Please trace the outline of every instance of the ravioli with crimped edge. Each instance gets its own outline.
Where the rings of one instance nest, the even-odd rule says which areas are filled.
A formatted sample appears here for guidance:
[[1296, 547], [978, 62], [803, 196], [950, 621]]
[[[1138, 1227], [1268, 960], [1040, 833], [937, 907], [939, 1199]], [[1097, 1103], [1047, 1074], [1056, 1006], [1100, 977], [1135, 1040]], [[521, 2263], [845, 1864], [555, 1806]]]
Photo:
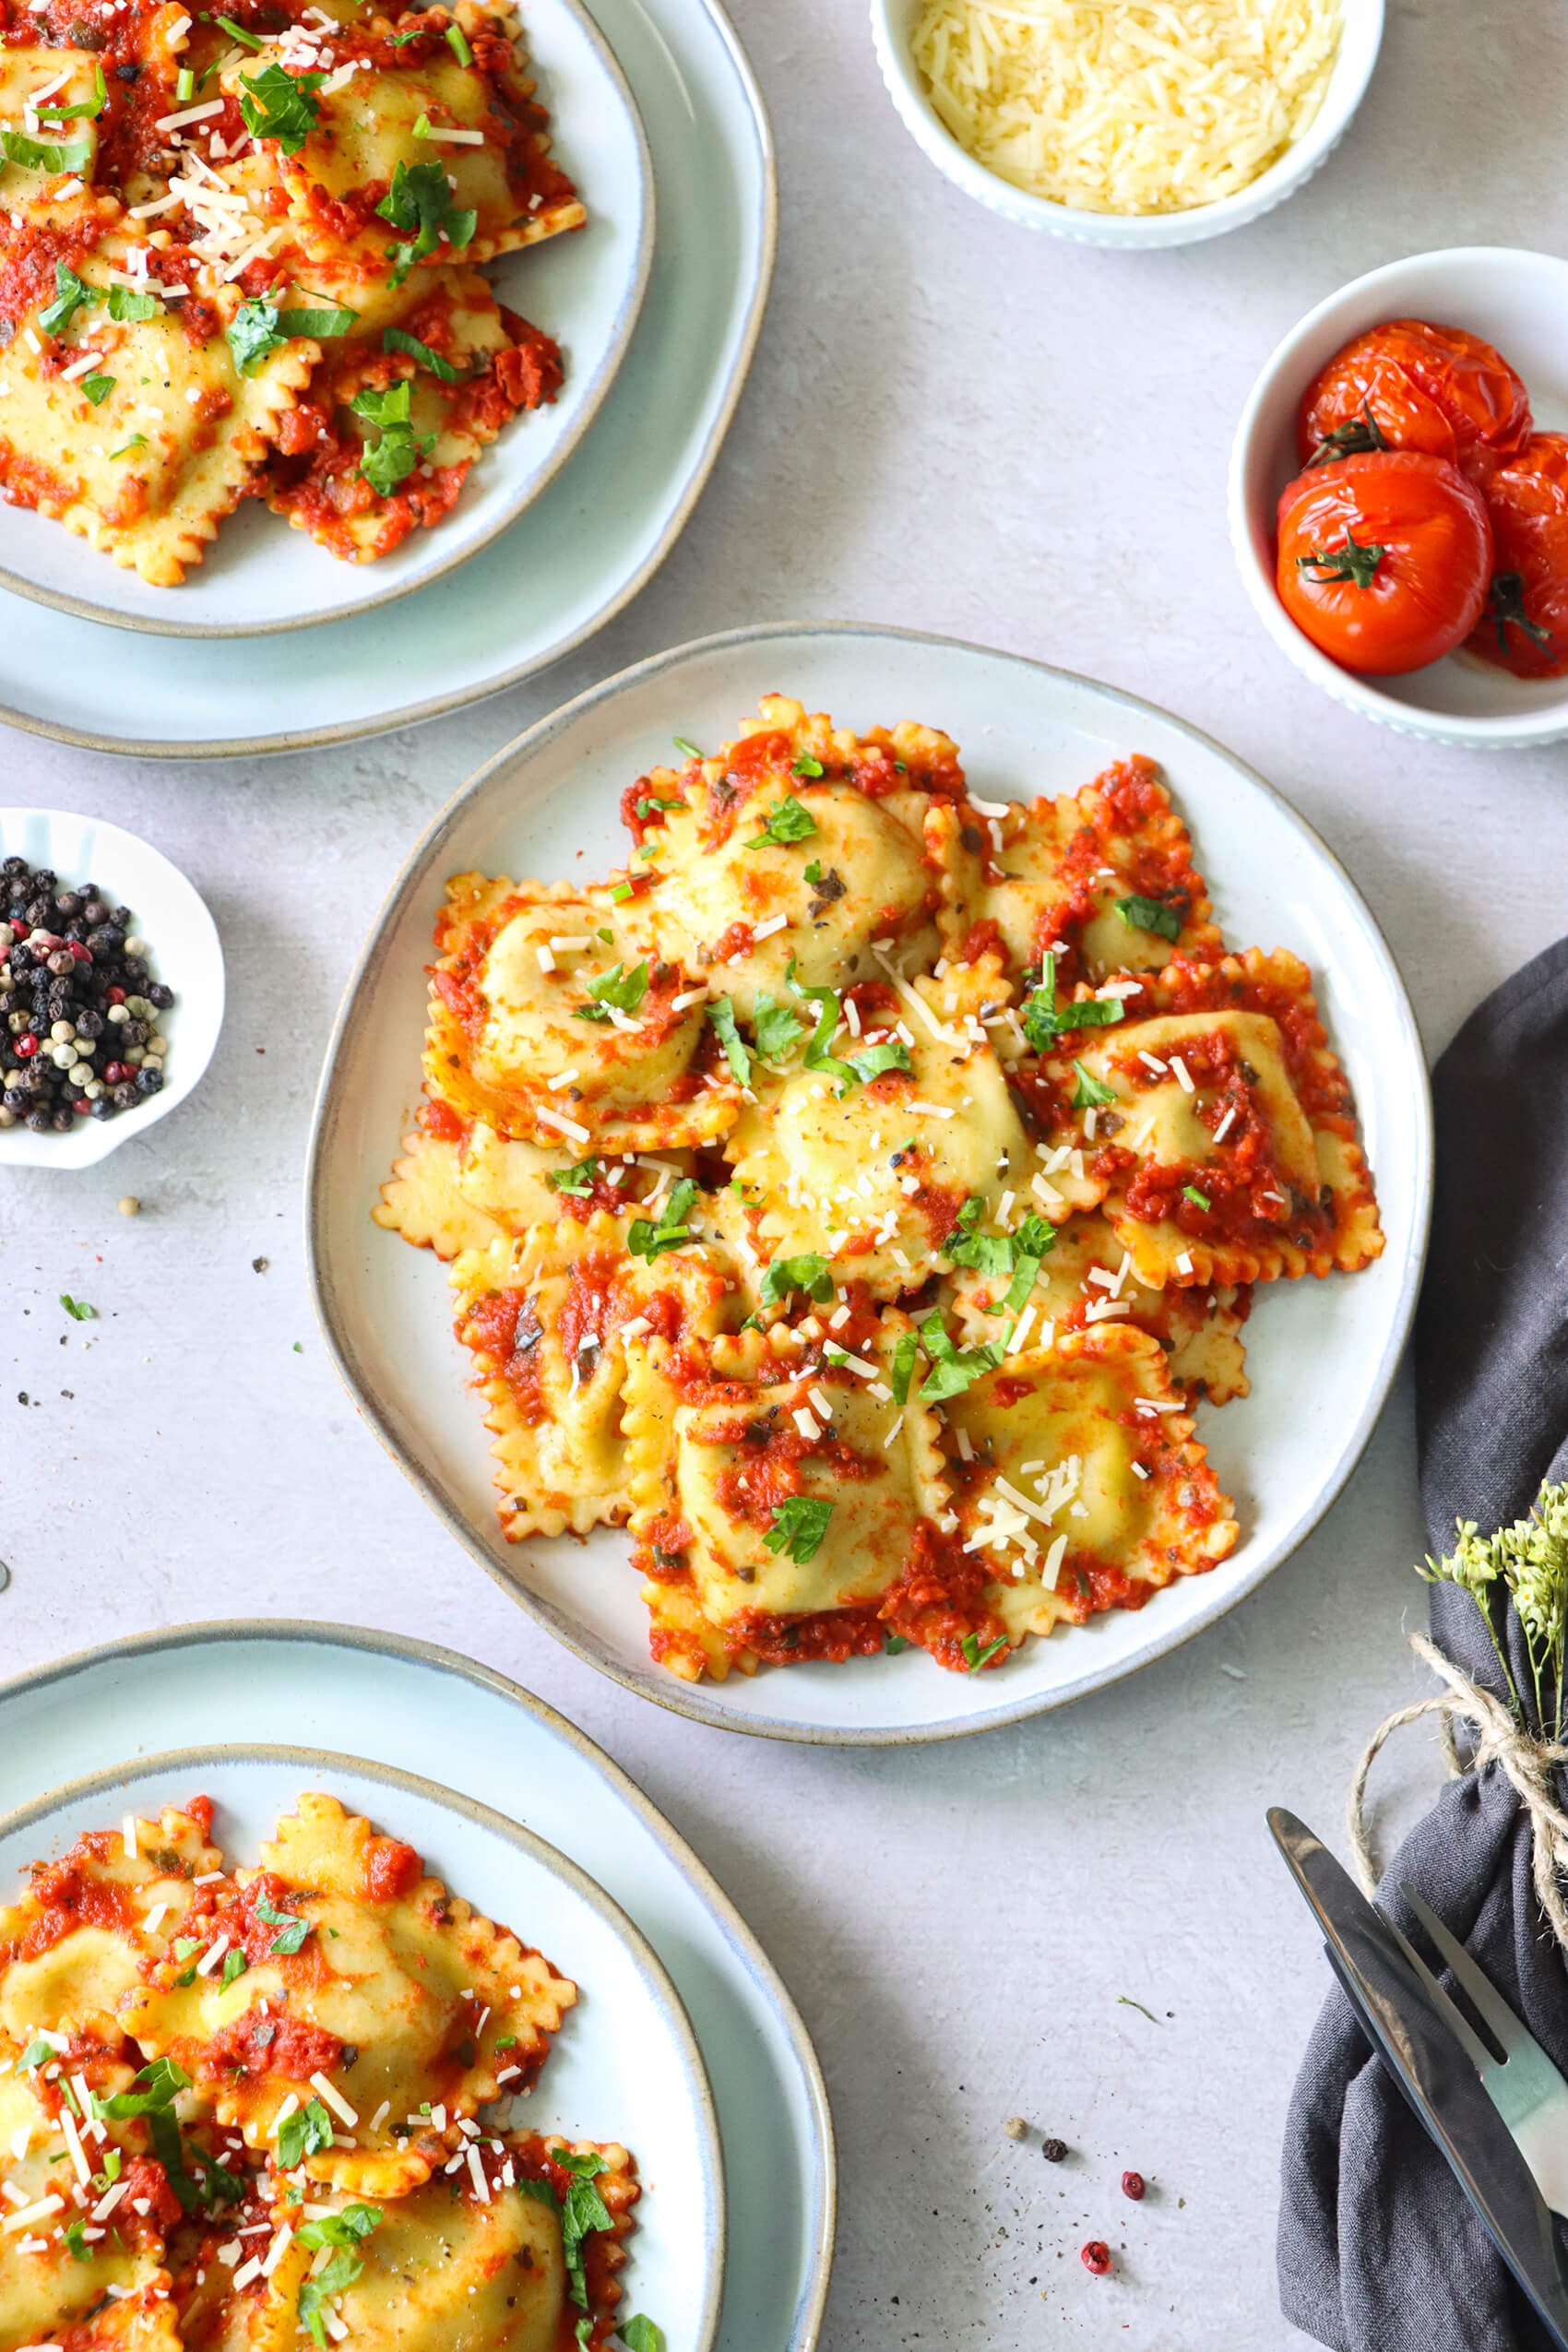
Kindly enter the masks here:
[[855, 732], [777, 694], [717, 752], [676, 737], [680, 760], [626, 785], [627, 861], [600, 883], [454, 875], [436, 920], [422, 1100], [374, 1218], [449, 1264], [457, 1331], [485, 1408], [503, 1530], [510, 1540], [625, 1526], [658, 1660], [683, 1680], [920, 1647], [953, 1671], [995, 1670], [1029, 1636], [1148, 1602], [1175, 1577], [1212, 1569], [1242, 1533], [1197, 1433], [1194, 1410], [1248, 1397], [1244, 1333], [1259, 1285], [1356, 1272], [1384, 1247], [1348, 1083], [1328, 1042], [1307, 968], [1287, 950], [1228, 949], [1171, 787], [1152, 761], [1132, 755], [1069, 795], [992, 801], [971, 791], [953, 740], [921, 724]]
[[486, 0], [383, 14], [371, 0], [238, 0], [228, 13], [189, 12], [168, 0], [122, 0], [87, 37], [67, 10], [35, 8], [23, 39], [0, 48], [0, 497], [58, 521], [153, 587], [177, 587], [243, 500], [255, 497], [343, 561], [370, 562], [450, 512], [479, 457], [514, 418], [557, 398], [564, 365], [554, 339], [500, 304], [477, 266], [583, 225], [586, 210], [554, 160], [517, 15]]
[[621, 2317], [621, 2279], [640, 2184], [624, 2144], [525, 2130], [514, 2102], [536, 2084], [576, 1987], [428, 1873], [417, 1852], [321, 1793], [307, 1793], [248, 1868], [224, 1858], [206, 1799], [82, 1836], [58, 1859], [40, 1861], [0, 1922], [0, 2352], [298, 2352], [341, 2344], [374, 2352], [555, 2352], [663, 2341], [651, 2320]]

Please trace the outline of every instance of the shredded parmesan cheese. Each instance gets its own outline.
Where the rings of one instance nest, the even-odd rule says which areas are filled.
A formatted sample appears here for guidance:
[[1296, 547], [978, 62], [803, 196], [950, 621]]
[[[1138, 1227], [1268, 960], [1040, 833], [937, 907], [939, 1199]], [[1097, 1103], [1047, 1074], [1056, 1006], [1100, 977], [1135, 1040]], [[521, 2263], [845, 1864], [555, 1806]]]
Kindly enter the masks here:
[[1340, 0], [927, 0], [915, 23], [911, 49], [937, 115], [960, 146], [988, 170], [1032, 196], [1087, 211], [1138, 216], [1188, 210], [1237, 194], [1275, 163], [1305, 132], [1318, 113], [1338, 54], [1342, 28]]

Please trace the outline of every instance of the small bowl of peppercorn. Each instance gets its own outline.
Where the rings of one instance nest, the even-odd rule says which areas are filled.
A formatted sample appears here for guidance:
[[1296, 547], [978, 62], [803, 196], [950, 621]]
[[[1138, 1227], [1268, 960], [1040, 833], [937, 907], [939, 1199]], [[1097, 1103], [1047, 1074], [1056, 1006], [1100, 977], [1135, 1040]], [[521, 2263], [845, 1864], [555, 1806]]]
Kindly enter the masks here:
[[224, 959], [212, 917], [189, 881], [151, 846], [121, 828], [90, 817], [39, 809], [0, 807], [0, 1165], [88, 1168], [164, 1116], [190, 1093], [211, 1061], [224, 1010]]

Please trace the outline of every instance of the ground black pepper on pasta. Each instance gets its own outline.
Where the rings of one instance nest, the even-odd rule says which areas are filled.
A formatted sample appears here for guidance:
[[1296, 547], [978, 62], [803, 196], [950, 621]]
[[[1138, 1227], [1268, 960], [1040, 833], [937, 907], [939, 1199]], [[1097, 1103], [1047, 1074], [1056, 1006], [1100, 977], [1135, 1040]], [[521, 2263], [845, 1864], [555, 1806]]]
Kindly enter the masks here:
[[79, 1117], [109, 1118], [156, 1094], [163, 1086], [166, 1041], [158, 1029], [158, 1016], [174, 1003], [173, 991], [150, 977], [145, 944], [136, 936], [133, 915], [89, 882], [73, 888], [46, 868], [35, 871], [18, 855], [0, 863], [0, 1128], [23, 1123], [35, 1133], [68, 1132]]

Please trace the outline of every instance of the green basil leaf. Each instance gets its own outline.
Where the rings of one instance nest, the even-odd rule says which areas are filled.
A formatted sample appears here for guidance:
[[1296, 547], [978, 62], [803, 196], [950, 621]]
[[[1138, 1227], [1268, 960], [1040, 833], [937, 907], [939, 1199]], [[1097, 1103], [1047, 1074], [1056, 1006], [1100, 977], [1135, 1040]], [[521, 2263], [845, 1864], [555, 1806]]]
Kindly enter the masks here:
[[278, 315], [279, 328], [284, 337], [330, 339], [346, 335], [357, 321], [359, 314], [346, 305], [326, 305], [282, 308]]
[[1179, 940], [1182, 925], [1182, 917], [1175, 909], [1163, 901], [1134, 894], [1115, 900], [1116, 910], [1129, 928], [1157, 934], [1174, 944]]
[[264, 359], [274, 350], [279, 348], [287, 339], [279, 330], [279, 314], [276, 305], [265, 298], [253, 298], [244, 301], [224, 331], [237, 372], [243, 376], [254, 375]]
[[399, 327], [390, 326], [383, 331], [383, 352], [399, 352], [412, 357], [443, 382], [451, 386], [458, 381], [459, 371], [428, 345]]
[[39, 314], [38, 324], [41, 330], [51, 335], [58, 335], [83, 304], [95, 303], [102, 299], [101, 290], [90, 286], [64, 262], [55, 263], [55, 299]]
[[971, 1633], [963, 1636], [960, 1645], [968, 1670], [977, 1672], [1000, 1652], [1008, 1647], [1006, 1635], [997, 1637], [983, 1647], [979, 1644], [978, 1637]]
[[592, 1003], [588, 1005], [573, 1008], [576, 1017], [593, 1021], [604, 1021], [608, 1016], [606, 1008], [612, 1006], [627, 1015], [636, 1013], [646, 995], [649, 980], [649, 967], [646, 958], [627, 972], [618, 962], [610, 972], [586, 983], [587, 992]]
[[798, 1289], [816, 1303], [826, 1303], [835, 1294], [827, 1260], [818, 1253], [809, 1253], [788, 1258], [775, 1259], [766, 1270], [760, 1289], [760, 1301], [765, 1306], [778, 1302]]
[[[327, 77], [320, 71], [292, 77], [278, 63], [270, 63], [257, 74], [239, 77], [241, 113], [246, 127], [255, 137], [276, 139], [285, 156], [296, 155], [316, 124], [320, 105], [315, 94]], [[262, 45], [228, 21], [220, 19], [235, 37], [256, 48]]]
[[834, 1506], [829, 1500], [793, 1495], [773, 1507], [770, 1526], [762, 1538], [766, 1548], [773, 1552], [786, 1551], [795, 1565], [806, 1565], [823, 1543]]
[[81, 387], [89, 403], [95, 407], [101, 406], [114, 387], [116, 379], [110, 375], [94, 373], [82, 379]]
[[700, 1190], [693, 1179], [682, 1179], [672, 1189], [665, 1204], [657, 1225], [645, 1218], [634, 1219], [628, 1230], [628, 1247], [631, 1253], [651, 1262], [659, 1255], [680, 1247], [695, 1238], [692, 1230], [683, 1221]]
[[762, 831], [744, 844], [748, 848], [771, 844], [778, 846], [790, 844], [811, 836], [818, 830], [814, 818], [793, 795], [786, 795], [767, 813]]
[[749, 1051], [739, 1031], [732, 999], [726, 996], [709, 1004], [708, 1020], [719, 1038], [732, 1075], [742, 1087], [749, 1086], [752, 1074], [752, 1064]]
[[1004, 1347], [1000, 1342], [979, 1346], [961, 1351], [955, 1347], [938, 1311], [932, 1311], [919, 1325], [920, 1337], [925, 1348], [931, 1367], [921, 1386], [921, 1399], [932, 1404], [963, 1393], [979, 1378], [996, 1368], [1003, 1361]]
[[89, 169], [94, 150], [93, 141], [85, 138], [74, 142], [46, 143], [33, 139], [22, 134], [0, 125], [0, 155], [11, 163], [54, 176], [80, 176]]
[[759, 1054], [767, 1059], [776, 1059], [789, 1053], [805, 1033], [804, 1026], [786, 1005], [777, 1004], [766, 991], [757, 993], [753, 1023]]
[[586, 1197], [591, 1194], [599, 1164], [596, 1158], [590, 1157], [564, 1170], [547, 1171], [545, 1179], [549, 1190], [576, 1197]]
[[295, 2110], [286, 2118], [278, 2132], [278, 2160], [280, 2170], [292, 2170], [306, 2157], [332, 2144], [333, 2128], [327, 2110], [319, 2099], [314, 2098], [303, 2107]]
[[1072, 1107], [1079, 1110], [1101, 1107], [1114, 1103], [1117, 1099], [1114, 1088], [1095, 1077], [1085, 1066], [1081, 1060], [1075, 1058], [1072, 1064], [1078, 1079], [1072, 1099]]
[[911, 1067], [909, 1051], [900, 1039], [894, 1039], [880, 1043], [849, 1057], [849, 1067], [864, 1083], [889, 1070], [909, 1073]]

